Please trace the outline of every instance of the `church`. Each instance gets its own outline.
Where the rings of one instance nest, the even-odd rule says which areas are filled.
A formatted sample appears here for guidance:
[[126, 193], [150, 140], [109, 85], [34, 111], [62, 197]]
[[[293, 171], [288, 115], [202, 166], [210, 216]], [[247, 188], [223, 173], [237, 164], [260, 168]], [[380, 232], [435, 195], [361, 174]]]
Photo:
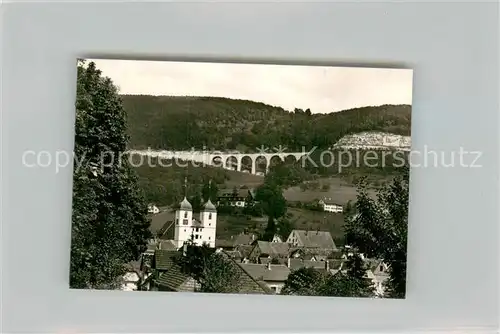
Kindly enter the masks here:
[[193, 240], [195, 244], [200, 246], [205, 244], [212, 248], [215, 248], [216, 229], [217, 221], [217, 211], [215, 206], [210, 199], [203, 206], [198, 219], [194, 217], [191, 203], [190, 203], [185, 196], [175, 214], [175, 231], [174, 242], [177, 248], [181, 248], [187, 240]]

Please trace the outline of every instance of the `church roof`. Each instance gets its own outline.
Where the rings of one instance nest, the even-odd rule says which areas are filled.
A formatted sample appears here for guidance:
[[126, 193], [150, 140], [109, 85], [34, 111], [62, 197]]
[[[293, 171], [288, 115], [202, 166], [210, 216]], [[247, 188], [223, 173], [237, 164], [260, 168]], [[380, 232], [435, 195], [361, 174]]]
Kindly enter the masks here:
[[180, 204], [180, 210], [191, 211], [192, 211], [192, 206], [185, 196], [183, 200]]
[[206, 202], [206, 203], [203, 208], [203, 211], [208, 212], [217, 212], [215, 205], [212, 203], [210, 199]]

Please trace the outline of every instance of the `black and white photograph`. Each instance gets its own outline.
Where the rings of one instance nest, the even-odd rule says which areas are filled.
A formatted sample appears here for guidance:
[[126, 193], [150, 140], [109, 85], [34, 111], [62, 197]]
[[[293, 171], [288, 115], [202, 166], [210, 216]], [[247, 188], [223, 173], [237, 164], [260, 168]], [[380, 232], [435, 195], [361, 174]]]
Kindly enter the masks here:
[[70, 288], [148, 292], [214, 293], [333, 297], [406, 298], [409, 185], [413, 69], [202, 62], [123, 60], [111, 59], [77, 59], [77, 70], [70, 271]]

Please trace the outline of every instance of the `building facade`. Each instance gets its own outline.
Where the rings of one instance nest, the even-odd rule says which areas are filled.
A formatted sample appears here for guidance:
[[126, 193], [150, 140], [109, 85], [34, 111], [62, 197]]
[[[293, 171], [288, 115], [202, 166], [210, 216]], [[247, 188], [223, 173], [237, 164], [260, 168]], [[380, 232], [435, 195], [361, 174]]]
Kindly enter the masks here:
[[183, 246], [185, 242], [191, 240], [198, 246], [205, 244], [212, 248], [215, 248], [215, 243], [217, 219], [217, 210], [210, 200], [207, 201], [200, 212], [199, 219], [194, 218], [193, 215], [192, 206], [186, 198], [184, 198], [175, 214], [175, 224], [174, 243], [178, 249]]
[[319, 203], [322, 207], [324, 212], [341, 213], [343, 212], [343, 206], [330, 201], [331, 200], [320, 200]]

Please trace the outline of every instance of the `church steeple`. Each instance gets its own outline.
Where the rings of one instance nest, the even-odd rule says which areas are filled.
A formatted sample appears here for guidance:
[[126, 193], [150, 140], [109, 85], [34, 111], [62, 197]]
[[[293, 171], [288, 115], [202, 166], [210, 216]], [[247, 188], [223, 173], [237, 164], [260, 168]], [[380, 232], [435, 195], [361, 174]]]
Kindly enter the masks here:
[[183, 200], [180, 204], [180, 210], [187, 211], [192, 211], [192, 207], [191, 203], [187, 200], [187, 177], [185, 177], [184, 182], [184, 196]]
[[208, 199], [203, 207], [203, 211], [206, 212], [217, 212], [215, 205], [212, 203], [210, 198], [211, 196], [211, 184], [212, 180], [210, 178], [208, 188]]

